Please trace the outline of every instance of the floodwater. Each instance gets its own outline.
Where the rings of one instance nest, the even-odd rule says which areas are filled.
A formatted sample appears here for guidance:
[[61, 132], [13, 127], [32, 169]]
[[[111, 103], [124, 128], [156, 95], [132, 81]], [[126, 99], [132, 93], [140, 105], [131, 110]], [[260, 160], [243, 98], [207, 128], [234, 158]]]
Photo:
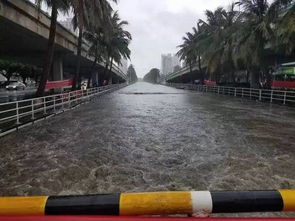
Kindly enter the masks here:
[[57, 116], [0, 139], [0, 195], [42, 195], [85, 194], [123, 192], [181, 190], [251, 190], [287, 188], [295, 188], [295, 145], [294, 141], [295, 127], [295, 109], [291, 108], [235, 98], [227, 96], [204, 94], [144, 83], [137, 83], [102, 97], [91, 103], [83, 105], [76, 109]]

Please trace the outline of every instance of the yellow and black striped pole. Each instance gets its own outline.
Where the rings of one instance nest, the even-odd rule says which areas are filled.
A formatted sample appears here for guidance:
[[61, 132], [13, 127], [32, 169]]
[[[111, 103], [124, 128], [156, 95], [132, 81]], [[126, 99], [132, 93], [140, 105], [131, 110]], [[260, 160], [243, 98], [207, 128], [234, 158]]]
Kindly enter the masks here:
[[102, 215], [125, 216], [150, 215], [166, 215], [185, 214], [202, 215], [214, 213], [229, 213], [252, 212], [292, 211], [295, 211], [295, 190], [275, 190], [273, 191], [225, 191], [221, 192], [213, 191], [195, 191], [173, 192], [135, 193], [108, 194], [98, 195], [76, 196], [52, 196], [30, 197], [4, 197], [0, 198], [0, 215]]

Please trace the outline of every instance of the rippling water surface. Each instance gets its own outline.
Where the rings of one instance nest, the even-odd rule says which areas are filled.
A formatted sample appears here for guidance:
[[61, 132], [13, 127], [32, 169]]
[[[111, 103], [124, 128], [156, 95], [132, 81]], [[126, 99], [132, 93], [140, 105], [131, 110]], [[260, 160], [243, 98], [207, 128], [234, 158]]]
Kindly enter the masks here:
[[163, 86], [144, 83], [138, 83], [104, 96], [98, 100], [15, 133], [0, 139], [0, 195], [39, 195], [82, 194], [143, 191], [188, 190], [229, 190], [295, 188], [295, 146], [294, 142], [295, 126], [295, 110], [290, 108], [227, 97], [180, 90]]

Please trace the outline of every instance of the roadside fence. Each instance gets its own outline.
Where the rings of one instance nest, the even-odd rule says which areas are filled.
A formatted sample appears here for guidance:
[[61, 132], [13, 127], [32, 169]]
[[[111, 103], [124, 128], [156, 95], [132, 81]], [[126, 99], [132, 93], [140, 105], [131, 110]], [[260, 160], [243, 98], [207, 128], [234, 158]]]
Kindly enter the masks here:
[[17, 130], [35, 123], [42, 120], [67, 111], [79, 106], [84, 103], [92, 100], [100, 95], [117, 90], [127, 85], [124, 83], [122, 84], [116, 84], [93, 88], [85, 90], [80, 90], [47, 96], [5, 103], [0, 103], [0, 137], [1, 137]]
[[190, 84], [174, 83], [169, 83], [166, 85], [173, 87], [181, 89], [193, 90], [201, 92], [212, 93], [223, 95], [228, 95], [236, 97], [244, 98], [266, 102], [287, 105], [294, 105], [295, 103], [295, 91], [281, 90], [280, 90], [272, 89], [274, 90], [266, 89], [242, 88], [234, 87], [215, 86], [197, 85]]

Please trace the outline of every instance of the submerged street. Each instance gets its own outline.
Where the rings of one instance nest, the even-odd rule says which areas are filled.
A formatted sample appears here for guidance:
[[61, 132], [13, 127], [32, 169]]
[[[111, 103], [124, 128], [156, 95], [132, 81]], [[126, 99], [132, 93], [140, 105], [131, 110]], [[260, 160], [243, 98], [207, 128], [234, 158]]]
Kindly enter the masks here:
[[295, 186], [294, 166], [295, 152], [294, 136], [295, 130], [295, 111], [291, 108], [261, 103], [229, 97], [198, 93], [145, 83], [137, 83], [102, 97], [91, 103], [85, 104], [76, 109], [57, 116], [7, 136], [1, 139], [0, 195], [41, 195], [86, 194], [143, 191], [188, 190], [243, 190], [291, 188]]

